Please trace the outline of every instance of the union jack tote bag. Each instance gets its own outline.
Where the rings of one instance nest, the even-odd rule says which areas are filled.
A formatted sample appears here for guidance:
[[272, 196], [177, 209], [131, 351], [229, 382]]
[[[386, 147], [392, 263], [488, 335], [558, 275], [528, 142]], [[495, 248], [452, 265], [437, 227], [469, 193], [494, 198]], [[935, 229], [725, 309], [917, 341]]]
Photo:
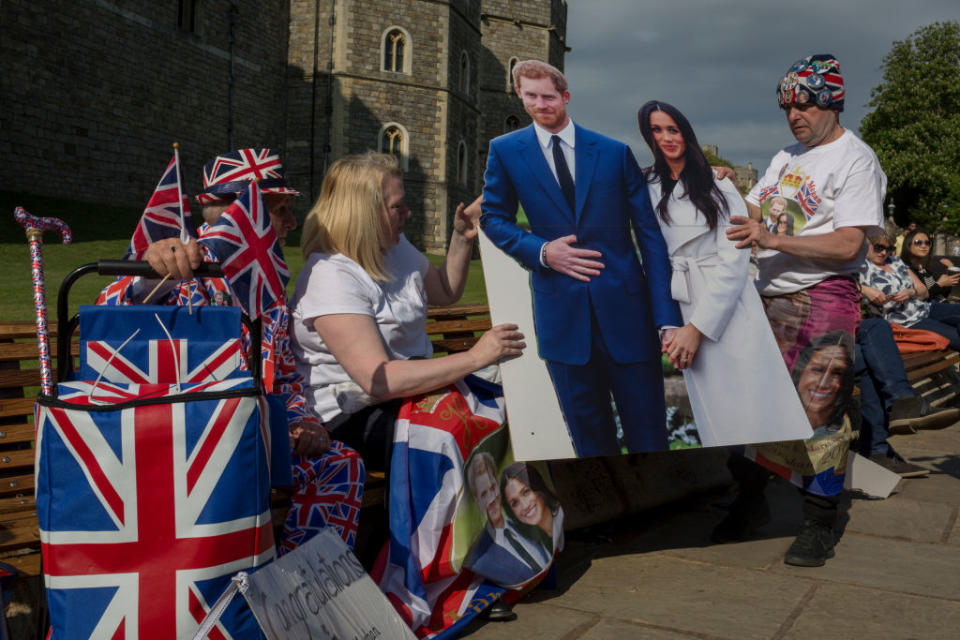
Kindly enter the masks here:
[[[97, 336], [97, 321], [90, 325], [92, 338], [81, 336], [81, 380], [62, 382], [53, 397], [41, 396], [37, 403], [37, 504], [52, 639], [97, 638], [189, 638], [237, 571], [248, 570], [271, 561], [275, 548], [269, 506], [269, 468], [270, 434], [267, 403], [229, 342], [241, 335], [230, 317], [205, 310], [200, 322], [178, 307], [138, 307], [124, 320], [126, 309], [110, 308], [111, 337]], [[260, 633], [247, 606], [238, 598], [210, 633], [209, 638], [260, 638]], [[232, 325], [232, 337], [217, 337], [221, 323]], [[81, 334], [86, 329], [81, 313]]]

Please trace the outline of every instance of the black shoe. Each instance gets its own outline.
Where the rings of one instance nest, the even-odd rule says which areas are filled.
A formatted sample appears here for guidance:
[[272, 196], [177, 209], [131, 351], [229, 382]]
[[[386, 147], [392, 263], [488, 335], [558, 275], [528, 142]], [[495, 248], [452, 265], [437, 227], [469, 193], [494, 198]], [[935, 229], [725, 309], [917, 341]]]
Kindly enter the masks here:
[[506, 604], [499, 600], [492, 604], [480, 613], [480, 617], [485, 620], [503, 622], [517, 620], [518, 614], [512, 610], [511, 606]]
[[827, 559], [834, 557], [835, 553], [834, 548], [833, 531], [831, 527], [824, 523], [807, 519], [803, 524], [795, 540], [786, 553], [784, 560], [785, 564], [806, 567], [816, 567], [823, 566]]
[[891, 455], [881, 454], [877, 454], [869, 456], [869, 460], [899, 475], [904, 478], [908, 478], [925, 476], [930, 473], [929, 469], [914, 464], [906, 460], [898, 454], [894, 453]]
[[952, 424], [960, 418], [960, 410], [948, 407], [935, 407], [930, 405], [927, 400], [919, 396], [894, 400], [889, 412], [889, 429], [891, 433], [914, 433], [920, 429], [928, 429], [943, 428]]
[[749, 498], [740, 493], [729, 507], [729, 513], [714, 529], [711, 535], [711, 540], [715, 543], [721, 544], [746, 540], [757, 530], [771, 521], [769, 506], [763, 494], [756, 495]]

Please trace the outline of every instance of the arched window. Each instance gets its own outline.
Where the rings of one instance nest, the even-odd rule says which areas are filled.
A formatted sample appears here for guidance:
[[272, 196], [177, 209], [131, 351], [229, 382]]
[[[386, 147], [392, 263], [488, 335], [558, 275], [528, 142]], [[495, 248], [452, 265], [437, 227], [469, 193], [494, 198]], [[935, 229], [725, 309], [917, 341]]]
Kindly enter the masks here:
[[409, 73], [411, 68], [410, 53], [410, 39], [408, 34], [402, 29], [398, 27], [391, 27], [385, 32], [382, 42], [382, 57], [383, 63], [382, 70], [387, 71], [405, 73]]
[[462, 51], [460, 59], [460, 66], [459, 87], [461, 92], [465, 93], [469, 93], [470, 89], [470, 63], [469, 56], [466, 51]]
[[405, 128], [397, 123], [388, 123], [381, 128], [378, 141], [378, 150], [382, 153], [390, 154], [396, 157], [403, 171], [407, 169], [408, 161], [409, 137]]
[[520, 128], [520, 122], [518, 116], [511, 115], [506, 118], [504, 126], [504, 133], [508, 133], [517, 129]]
[[466, 143], [462, 140], [458, 143], [457, 160], [457, 177], [458, 181], [462, 186], [467, 184], [468, 167], [467, 152]]
[[514, 68], [519, 61], [517, 57], [511, 57], [508, 63], [508, 71], [506, 81], [506, 91], [511, 93], [514, 91], [513, 82], [513, 72]]

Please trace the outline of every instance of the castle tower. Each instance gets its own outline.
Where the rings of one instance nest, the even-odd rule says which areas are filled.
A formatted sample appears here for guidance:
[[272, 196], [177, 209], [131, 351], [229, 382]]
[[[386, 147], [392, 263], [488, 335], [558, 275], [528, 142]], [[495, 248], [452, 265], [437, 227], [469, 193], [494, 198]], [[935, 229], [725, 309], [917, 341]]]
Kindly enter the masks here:
[[286, 160], [291, 181], [311, 197], [298, 204], [302, 213], [317, 196], [326, 166], [341, 156], [373, 149], [397, 155], [405, 171], [406, 203], [413, 213], [407, 225], [407, 236], [422, 249], [440, 252], [446, 249], [454, 207], [461, 201], [468, 203], [480, 194], [488, 140], [503, 133], [508, 116], [512, 126], [530, 123], [518, 99], [507, 91], [506, 73], [511, 59], [540, 58], [562, 66], [567, 4], [562, 0], [529, 0], [513, 2], [406, 0], [384, 4], [375, 0], [291, 0], [290, 12]]

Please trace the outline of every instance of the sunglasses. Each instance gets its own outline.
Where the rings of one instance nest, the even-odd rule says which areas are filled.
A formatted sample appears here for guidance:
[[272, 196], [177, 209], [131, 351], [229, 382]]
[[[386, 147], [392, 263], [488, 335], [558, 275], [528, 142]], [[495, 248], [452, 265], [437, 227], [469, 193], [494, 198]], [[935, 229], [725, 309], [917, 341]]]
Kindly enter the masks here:
[[891, 247], [889, 245], [877, 244], [873, 244], [873, 250], [877, 253], [885, 252], [889, 252]]
[[911, 242], [915, 246], [929, 246], [931, 245], [931, 241], [929, 240], [915, 239]]

